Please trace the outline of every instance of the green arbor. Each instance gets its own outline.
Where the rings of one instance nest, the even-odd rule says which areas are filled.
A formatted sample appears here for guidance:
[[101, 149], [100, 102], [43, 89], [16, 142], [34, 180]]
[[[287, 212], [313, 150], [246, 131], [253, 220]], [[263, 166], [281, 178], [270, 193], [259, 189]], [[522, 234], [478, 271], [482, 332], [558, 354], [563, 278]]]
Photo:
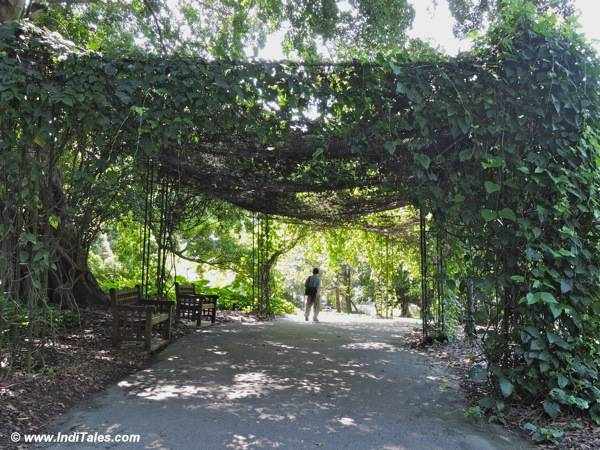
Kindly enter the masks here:
[[[598, 68], [594, 54], [577, 35], [545, 18], [516, 14], [505, 18], [472, 53], [448, 60], [412, 61], [409, 54], [365, 64], [249, 63], [172, 58], [105, 59], [98, 55], [81, 53], [55, 38], [28, 26], [1, 29], [0, 92], [2, 247], [0, 278], [5, 295], [17, 298], [25, 293], [65, 292], [82, 278], [68, 270], [73, 259], [63, 244], [73, 229], [61, 197], [61, 162], [84, 154], [99, 164], [98, 181], [125, 165], [134, 177], [151, 158], [160, 174], [198, 192], [255, 211], [329, 224], [345, 223], [370, 213], [411, 204], [423, 212], [436, 236], [451, 236], [471, 251], [474, 266], [491, 282], [501, 313], [485, 347], [491, 371], [503, 394], [545, 398], [553, 411], [564, 405], [600, 413], [596, 337], [600, 334], [598, 284], [598, 138], [595, 132], [598, 114]], [[18, 285], [25, 270], [28, 285]], [[94, 199], [94, 189], [86, 190], [88, 199]]]

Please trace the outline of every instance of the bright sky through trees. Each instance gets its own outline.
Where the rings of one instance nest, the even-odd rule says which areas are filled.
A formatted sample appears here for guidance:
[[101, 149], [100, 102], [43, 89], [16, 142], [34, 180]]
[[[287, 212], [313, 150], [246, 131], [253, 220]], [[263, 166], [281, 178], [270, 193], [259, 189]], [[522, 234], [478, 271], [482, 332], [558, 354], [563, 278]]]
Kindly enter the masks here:
[[[434, 45], [442, 48], [450, 54], [454, 54], [469, 48], [469, 42], [455, 37], [452, 30], [454, 22], [446, 0], [411, 0], [416, 13], [413, 27], [409, 33], [410, 37], [423, 39], [429, 41]], [[600, 28], [597, 23], [600, 16], [600, 0], [575, 0], [576, 6], [580, 13], [580, 21], [583, 30], [588, 38], [596, 41], [595, 46], [600, 52]], [[276, 60], [285, 59], [281, 44], [285, 32], [281, 30], [269, 36], [266, 47], [258, 53], [260, 58]]]

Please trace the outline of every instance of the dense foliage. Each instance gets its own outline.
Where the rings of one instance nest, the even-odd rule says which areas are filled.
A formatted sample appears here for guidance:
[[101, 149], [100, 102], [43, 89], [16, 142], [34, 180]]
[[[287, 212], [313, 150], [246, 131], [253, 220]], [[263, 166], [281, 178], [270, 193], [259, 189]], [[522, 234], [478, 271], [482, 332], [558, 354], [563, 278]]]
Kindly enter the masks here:
[[[454, 29], [455, 33], [460, 36], [472, 32], [478, 32], [484, 29], [491, 23], [498, 18], [503, 9], [515, 3], [514, 0], [448, 0], [449, 9], [456, 21]], [[539, 12], [546, 12], [551, 11], [563, 17], [570, 17], [575, 13], [573, 0], [533, 0], [530, 2]]]
[[[86, 260], [95, 224], [89, 213], [106, 213], [106, 204], [94, 204], [93, 189], [110, 185], [119, 202], [135, 211], [135, 199], [129, 200], [126, 193], [149, 164], [181, 194], [174, 210], [185, 209], [184, 199], [196, 195], [223, 200], [251, 210], [336, 225], [371, 213], [412, 204], [427, 214], [429, 234], [439, 240], [438, 253], [465, 260], [464, 270], [441, 276], [444, 265], [438, 265], [438, 283], [458, 291], [461, 278], [476, 276], [494, 303], [497, 316], [485, 343], [490, 374], [503, 396], [543, 400], [545, 411], [554, 416], [567, 407], [586, 411], [600, 419], [600, 369], [597, 340], [600, 335], [598, 226], [598, 65], [595, 55], [572, 29], [526, 5], [502, 11], [501, 18], [471, 54], [448, 60], [437, 55], [415, 62], [408, 53], [380, 59], [376, 63], [322, 64], [265, 64], [173, 58], [107, 58], [79, 51], [28, 24], [1, 28], [0, 92], [2, 243], [1, 283], [10, 302], [23, 296], [31, 306], [45, 297], [48, 286], [55, 298], [79, 294], [86, 272], [62, 273], [87, 264], [70, 264], [78, 256]], [[74, 158], [98, 170], [79, 179], [76, 170], [69, 181], [63, 179], [62, 167]], [[65, 208], [66, 202], [83, 197], [91, 202], [78, 215]], [[270, 246], [263, 261], [274, 264], [275, 248]]]

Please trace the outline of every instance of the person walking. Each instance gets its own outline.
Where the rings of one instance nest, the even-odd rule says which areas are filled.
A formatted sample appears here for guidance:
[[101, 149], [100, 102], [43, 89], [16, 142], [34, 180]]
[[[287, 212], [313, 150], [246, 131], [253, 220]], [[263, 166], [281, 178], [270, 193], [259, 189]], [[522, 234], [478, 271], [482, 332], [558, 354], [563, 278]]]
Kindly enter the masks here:
[[312, 306], [313, 309], [313, 322], [319, 322], [318, 318], [320, 302], [319, 300], [320, 286], [321, 281], [318, 268], [313, 268], [312, 275], [307, 278], [305, 282], [305, 294], [306, 298], [305, 315], [305, 321], [309, 321], [310, 310]]

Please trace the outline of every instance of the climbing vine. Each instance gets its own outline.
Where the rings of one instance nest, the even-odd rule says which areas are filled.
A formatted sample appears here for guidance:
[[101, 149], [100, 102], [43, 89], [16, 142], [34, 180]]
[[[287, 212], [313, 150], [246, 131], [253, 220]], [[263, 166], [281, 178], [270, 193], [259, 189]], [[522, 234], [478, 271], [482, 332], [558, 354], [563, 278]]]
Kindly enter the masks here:
[[[490, 375], [502, 396], [542, 401], [547, 413], [556, 416], [563, 408], [584, 410], [600, 420], [599, 358], [596, 340], [600, 334], [598, 235], [598, 66], [596, 56], [576, 33], [548, 17], [510, 10], [472, 52], [450, 59], [434, 54], [427, 60], [415, 61], [406, 53], [369, 63], [323, 64], [238, 62], [156, 57], [111, 59], [79, 51], [59, 38], [27, 24], [3, 26], [0, 32], [0, 142], [3, 183], [0, 193], [1, 214], [19, 219], [2, 222], [2, 287], [12, 299], [24, 293], [15, 283], [23, 269], [39, 294], [47, 287], [76, 287], [86, 275], [85, 264], [77, 264], [64, 244], [70, 218], [60, 194], [71, 187], [60, 180], [65, 160], [83, 155], [103, 166], [86, 192], [93, 200], [93, 186], [122, 166], [134, 178], [143, 172], [144, 162], [151, 156], [164, 179], [172, 178], [192, 190], [254, 211], [337, 225], [376, 212], [411, 205], [421, 209], [438, 231], [460, 242], [482, 278], [488, 279], [502, 311], [485, 345]], [[127, 188], [126, 177], [119, 177], [117, 188]], [[74, 270], [67, 278], [57, 266]]]

